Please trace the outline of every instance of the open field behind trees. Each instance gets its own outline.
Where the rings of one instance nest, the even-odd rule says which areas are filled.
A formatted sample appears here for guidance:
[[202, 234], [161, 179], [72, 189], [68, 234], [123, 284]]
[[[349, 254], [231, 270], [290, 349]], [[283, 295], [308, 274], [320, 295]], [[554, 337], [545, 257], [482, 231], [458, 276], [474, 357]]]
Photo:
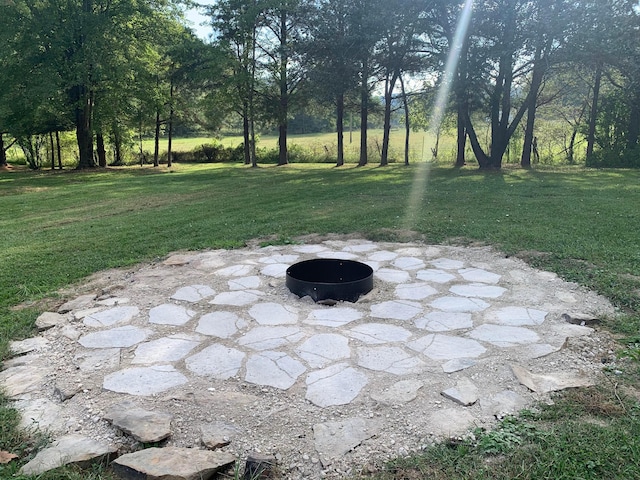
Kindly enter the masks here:
[[[436, 145], [436, 137], [434, 133], [425, 131], [416, 131], [410, 133], [410, 162], [431, 161], [443, 166], [454, 164], [456, 155], [456, 140], [452, 132], [444, 130], [439, 139], [437, 160], [432, 151]], [[294, 164], [301, 157], [313, 162], [336, 163], [336, 133], [309, 133], [289, 136], [289, 144]], [[545, 122], [540, 127], [546, 135], [541, 135], [540, 150], [540, 163], [547, 165], [562, 165], [567, 163], [563, 142], [567, 133], [563, 126], [553, 122]], [[182, 137], [172, 138], [172, 152], [192, 152], [207, 144], [220, 144], [225, 147], [235, 148], [242, 144], [242, 135], [225, 135], [216, 137], [206, 136]], [[402, 163], [404, 159], [404, 128], [391, 129], [389, 161], [393, 163]], [[352, 133], [345, 132], [345, 163], [357, 163], [359, 158], [360, 132], [355, 129]], [[382, 129], [369, 129], [368, 134], [369, 138], [370, 164], [377, 164], [380, 160], [380, 147], [383, 135]], [[258, 151], [265, 158], [267, 151], [277, 152], [278, 136], [273, 135], [259, 135]], [[77, 159], [76, 147], [71, 141], [67, 141], [63, 150], [64, 165], [67, 169], [75, 167]], [[11, 164], [25, 164], [24, 155], [16, 145], [8, 151], [8, 159]], [[518, 164], [522, 150], [517, 145], [512, 149], [508, 149], [505, 155], [505, 164]], [[145, 138], [141, 144], [147, 158], [151, 159], [155, 141], [151, 138]], [[135, 144], [126, 158], [128, 164], [136, 164], [139, 160], [139, 144]], [[168, 137], [162, 136], [159, 143], [160, 156], [166, 164]], [[579, 140], [576, 155], [577, 163], [584, 163], [584, 155], [579, 148], [584, 145]], [[467, 149], [467, 164], [478, 166], [468, 146]], [[44, 145], [43, 155], [49, 159], [48, 145]], [[46, 161], [42, 166], [43, 170], [51, 167], [50, 162]], [[111, 153], [108, 153], [108, 161], [112, 160]], [[73, 137], [72, 132], [66, 136]]]
[[[72, 285], [95, 271], [160, 259], [172, 251], [238, 247], [250, 240], [269, 236], [269, 242], [291, 242], [301, 234], [354, 233], [376, 240], [421, 239], [429, 243], [486, 243], [608, 296], [620, 310], [620, 316], [607, 320], [607, 327], [621, 336], [620, 351], [611, 354], [630, 357], [615, 364], [618, 372], [598, 388], [575, 390], [556, 397], [555, 405], [504, 420], [494, 432], [476, 432], [476, 440], [429, 449], [424, 455], [403, 460], [368, 478], [497, 479], [640, 479], [640, 408], [638, 390], [640, 380], [640, 172], [628, 170], [593, 170], [574, 168], [525, 170], [506, 168], [499, 172], [403, 165], [335, 168], [314, 164], [251, 169], [241, 165], [209, 164], [167, 167], [136, 167], [80, 172], [14, 171], [0, 173], [2, 252], [0, 266], [0, 358], [6, 358], [8, 341], [31, 336], [35, 318], [59, 288]], [[34, 444], [15, 431], [15, 412], [0, 398], [0, 449], [18, 454], [22, 462], [32, 455]], [[39, 480], [111, 479], [109, 471], [99, 470], [88, 473], [68, 468], [44, 475]], [[0, 478], [12, 478], [20, 463], [0, 464]], [[418, 175], [427, 176], [424, 192], [411, 192]], [[415, 202], [414, 218], [407, 219], [409, 199]]]

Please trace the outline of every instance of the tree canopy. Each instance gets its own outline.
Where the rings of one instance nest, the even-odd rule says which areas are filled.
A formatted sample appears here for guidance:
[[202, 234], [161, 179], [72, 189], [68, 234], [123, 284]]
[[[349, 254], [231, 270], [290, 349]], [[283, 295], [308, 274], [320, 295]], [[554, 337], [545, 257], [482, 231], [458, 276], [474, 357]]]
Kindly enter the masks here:
[[[470, 151], [481, 169], [499, 169], [509, 148], [520, 152], [520, 164], [527, 169], [540, 157], [537, 148], [540, 118], [552, 118], [571, 132], [564, 151], [569, 162], [576, 162], [578, 137], [584, 136], [586, 163], [596, 166], [640, 166], [640, 7], [636, 0], [403, 0], [219, 0], [204, 8], [210, 19], [211, 34], [208, 41], [197, 37], [186, 25], [180, 0], [40, 0], [15, 0], [0, 3], [0, 80], [0, 163], [6, 163], [5, 150], [15, 141], [34, 157], [31, 168], [37, 168], [37, 138], [63, 131], [74, 131], [79, 169], [106, 165], [105, 143], [114, 148], [114, 163], [120, 162], [122, 147], [152, 132], [156, 139], [163, 133], [171, 137], [178, 122], [211, 131], [239, 120], [243, 134], [244, 162], [256, 166], [256, 129], [276, 128], [279, 135], [278, 164], [288, 163], [288, 124], [295, 115], [313, 111], [330, 112], [337, 137], [336, 165], [344, 163], [344, 123], [347, 110], [358, 115], [361, 133], [360, 166], [371, 161], [367, 134], [372, 109], [381, 108], [384, 134], [378, 157], [382, 166], [389, 162], [389, 138], [396, 111], [403, 111], [408, 140], [410, 122], [434, 107], [434, 91], [442, 86], [452, 93], [445, 107], [457, 124], [456, 166], [464, 165]], [[463, 31], [457, 29], [463, 10], [472, 3], [471, 24]], [[453, 69], [445, 74], [447, 58], [454, 56]], [[160, 162], [157, 145], [152, 162]]]

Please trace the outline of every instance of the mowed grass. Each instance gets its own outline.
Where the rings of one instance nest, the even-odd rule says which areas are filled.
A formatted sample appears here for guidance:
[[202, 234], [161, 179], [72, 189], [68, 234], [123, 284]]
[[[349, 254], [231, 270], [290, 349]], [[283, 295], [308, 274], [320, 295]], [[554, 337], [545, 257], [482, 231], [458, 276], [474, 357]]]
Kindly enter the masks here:
[[[609, 322], [609, 328], [626, 335], [621, 350], [640, 358], [640, 183], [640, 172], [573, 169], [533, 170], [506, 169], [496, 173], [485, 173], [472, 169], [430, 168], [424, 164], [335, 168], [325, 164], [249, 167], [217, 164], [150, 168], [135, 167], [84, 172], [0, 172], [2, 251], [0, 258], [0, 356], [6, 359], [8, 341], [34, 335], [33, 322], [47, 301], [58, 289], [79, 283], [92, 272], [162, 258], [172, 251], [239, 247], [257, 237], [285, 243], [305, 234], [354, 233], [375, 240], [401, 240], [414, 237], [428, 243], [487, 244], [609, 296], [622, 314]], [[515, 420], [494, 434], [478, 432], [477, 441], [437, 447], [409, 460], [398, 461], [374, 476], [386, 478], [640, 478], [640, 410], [635, 392], [638, 378], [638, 361], [620, 362], [621, 374], [613, 376], [610, 384], [558, 397], [555, 406]], [[14, 451], [25, 460], [33, 446], [15, 431], [15, 415], [4, 401], [0, 405], [0, 450]], [[87, 478], [68, 468], [42, 478]], [[0, 466], [0, 478], [8, 478], [18, 470], [19, 462]], [[97, 472], [95, 478], [107, 478], [109, 474]]]

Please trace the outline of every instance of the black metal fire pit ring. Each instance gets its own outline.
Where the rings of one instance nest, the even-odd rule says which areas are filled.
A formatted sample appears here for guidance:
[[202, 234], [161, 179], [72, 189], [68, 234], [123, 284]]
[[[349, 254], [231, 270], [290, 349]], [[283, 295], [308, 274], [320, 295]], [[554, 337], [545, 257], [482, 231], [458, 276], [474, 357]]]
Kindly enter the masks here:
[[334, 301], [341, 301], [356, 302], [360, 296], [369, 292], [373, 287], [373, 269], [368, 265], [357, 261], [340, 259], [313, 259], [296, 263], [288, 268], [286, 272], [286, 285], [291, 292], [301, 297], [310, 296], [315, 302]]

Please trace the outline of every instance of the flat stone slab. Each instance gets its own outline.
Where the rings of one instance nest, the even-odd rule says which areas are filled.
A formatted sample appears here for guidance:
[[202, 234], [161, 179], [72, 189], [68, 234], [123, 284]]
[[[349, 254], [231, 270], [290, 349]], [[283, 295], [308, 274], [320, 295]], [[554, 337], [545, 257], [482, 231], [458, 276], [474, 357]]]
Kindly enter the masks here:
[[363, 347], [358, 349], [357, 354], [357, 361], [359, 366], [376, 371], [382, 371], [396, 375], [406, 375], [420, 373], [425, 367], [425, 362], [409, 354], [400, 347], [384, 346], [376, 347]]
[[295, 263], [298, 259], [300, 255], [292, 254], [277, 254], [269, 256], [258, 258], [258, 262], [265, 264], [288, 264]]
[[289, 264], [275, 264], [271, 265], [268, 265], [260, 270], [260, 273], [268, 277], [281, 278], [285, 277], [287, 269], [289, 268]]
[[289, 389], [296, 381], [299, 376], [306, 371], [306, 368], [298, 361], [283, 352], [265, 351], [250, 356], [246, 363], [246, 369], [245, 380], [250, 383], [260, 385], [273, 387], [284, 390]]
[[150, 448], [123, 455], [114, 460], [111, 465], [115, 473], [121, 478], [127, 480], [203, 480], [211, 478], [219, 471], [226, 468], [234, 463], [236, 459], [232, 454], [218, 451], [201, 450], [193, 448], [166, 447], [162, 448]]
[[188, 379], [172, 366], [168, 365], [155, 365], [157, 366], [127, 368], [108, 375], [104, 377], [103, 388], [114, 392], [125, 393], [137, 396], [148, 396], [163, 392], [170, 389], [187, 383]]
[[234, 291], [219, 293], [212, 301], [208, 302], [215, 305], [242, 306], [250, 305], [260, 300], [262, 292], [250, 290], [235, 290]]
[[425, 269], [417, 272], [416, 277], [419, 280], [441, 284], [447, 283], [457, 278], [456, 276], [450, 273], [443, 270], [437, 269]]
[[221, 345], [214, 344], [185, 360], [186, 366], [188, 370], [198, 375], [215, 378], [221, 380], [225, 380], [236, 375], [242, 366], [246, 354], [239, 350]]
[[121, 348], [98, 348], [100, 349], [89, 350], [79, 353], [74, 356], [74, 364], [82, 371], [94, 371], [104, 369], [111, 370], [116, 368], [119, 366], [121, 357]]
[[201, 342], [191, 335], [182, 334], [178, 334], [169, 337], [165, 337], [152, 341], [139, 344], [135, 351], [135, 356], [132, 361], [133, 364], [151, 364], [171, 362], [175, 362], [185, 357], [195, 348], [199, 346]]
[[494, 284], [498, 283], [501, 278], [501, 275], [482, 269], [478, 268], [464, 268], [457, 271], [462, 278], [470, 282], [479, 283], [485, 283]]
[[385, 250], [379, 250], [369, 255], [368, 258], [373, 261], [384, 262], [393, 260], [398, 257], [398, 253]]
[[505, 288], [493, 285], [488, 285], [477, 283], [471, 283], [473, 284], [454, 285], [450, 287], [449, 291], [457, 295], [468, 297], [493, 298], [498, 298], [506, 292]]
[[3, 388], [4, 394], [10, 399], [18, 399], [29, 398], [31, 393], [37, 392], [41, 389], [47, 374], [51, 369], [41, 364], [35, 365], [25, 365], [8, 368], [0, 373], [0, 384]]
[[140, 314], [140, 312], [137, 306], [119, 306], [88, 315], [84, 317], [83, 322], [87, 326], [99, 328], [112, 326], [116, 324], [127, 323]]
[[424, 312], [422, 305], [416, 302], [412, 302], [407, 300], [395, 300], [372, 305], [371, 310], [371, 316], [375, 318], [393, 319], [400, 320], [409, 320], [418, 315]]
[[265, 326], [253, 328], [238, 340], [238, 344], [256, 350], [271, 350], [289, 344], [293, 344], [302, 339], [304, 335], [299, 327], [275, 326]]
[[185, 301], [193, 303], [198, 302], [211, 296], [215, 295], [215, 290], [209, 286], [205, 285], [190, 285], [179, 289], [170, 297], [172, 300]]
[[206, 335], [224, 339], [229, 338], [248, 326], [247, 322], [236, 314], [228, 311], [216, 311], [202, 316], [199, 320], [196, 328], [196, 332]]
[[465, 358], [456, 358], [448, 361], [442, 364], [442, 369], [444, 373], [452, 373], [470, 368], [478, 364], [476, 360]]
[[155, 324], [180, 326], [185, 324], [191, 320], [194, 316], [195, 312], [184, 307], [184, 306], [172, 304], [164, 304], [152, 308], [149, 312], [149, 322]]
[[103, 418], [113, 424], [113, 425], [140, 442], [147, 443], [153, 443], [158, 442], [167, 438], [171, 435], [171, 427], [172, 415], [165, 413], [146, 410], [140, 407], [132, 401], [126, 401], [114, 405], [107, 411]]
[[250, 316], [256, 320], [260, 325], [277, 325], [296, 324], [298, 321], [298, 311], [295, 307], [272, 302], [263, 303], [257, 304], [250, 308], [248, 312]]
[[367, 323], [355, 327], [348, 331], [348, 335], [361, 341], [367, 344], [381, 344], [393, 342], [405, 342], [412, 336], [411, 332], [405, 328], [393, 325], [378, 323]]
[[456, 270], [460, 269], [464, 266], [464, 262], [447, 258], [439, 258], [430, 261], [429, 263], [438, 269], [451, 270]]
[[14, 403], [13, 407], [20, 412], [20, 419], [19, 428], [28, 432], [54, 432], [62, 430], [63, 426], [63, 422], [60, 416], [62, 411], [61, 405], [50, 400], [46, 399], [34, 399], [32, 400], [20, 400]]
[[215, 273], [222, 276], [231, 277], [243, 277], [248, 276], [254, 272], [255, 267], [248, 265], [233, 265], [228, 267], [217, 270]]
[[119, 348], [130, 347], [144, 341], [151, 334], [151, 330], [132, 326], [117, 327], [112, 329], [99, 331], [87, 334], [79, 338], [78, 343], [87, 348], [95, 348], [99, 349], [106, 348]]
[[416, 270], [421, 269], [425, 267], [425, 263], [421, 259], [413, 257], [398, 257], [391, 263], [395, 267], [404, 270]]
[[422, 300], [430, 296], [432, 296], [438, 293], [438, 291], [427, 283], [423, 282], [419, 283], [401, 284], [395, 288], [395, 293], [398, 298], [406, 300]]
[[38, 330], [41, 331], [46, 330], [65, 323], [68, 321], [67, 316], [59, 313], [51, 312], [45, 312], [37, 317], [35, 324]]
[[237, 278], [233, 278], [227, 282], [230, 290], [251, 290], [256, 289], [260, 287], [262, 283], [259, 276], [252, 276]]
[[473, 327], [472, 315], [467, 312], [442, 312], [434, 311], [414, 320], [416, 327], [433, 332], [445, 332], [463, 329], [468, 329]]
[[96, 297], [96, 294], [85, 294], [87, 295], [82, 295], [65, 303], [59, 307], [58, 312], [62, 314], [76, 310], [82, 309], [87, 307], [93, 302]]
[[410, 402], [416, 398], [420, 389], [425, 385], [422, 381], [414, 379], [409, 379], [405, 380], [401, 380], [380, 391], [371, 391], [371, 398], [376, 401], [388, 405], [393, 405], [402, 404]]
[[296, 354], [306, 361], [311, 368], [323, 368], [336, 361], [346, 359], [351, 356], [351, 352], [348, 339], [341, 335], [328, 333], [315, 335], [306, 340], [295, 349]]
[[471, 338], [487, 342], [499, 347], [512, 347], [518, 345], [536, 343], [541, 339], [535, 331], [520, 327], [506, 326], [487, 324], [483, 324], [473, 330], [468, 334]]
[[397, 284], [406, 282], [410, 280], [410, 275], [407, 271], [395, 269], [385, 268], [380, 268], [376, 273], [376, 277], [383, 281]]
[[19, 473], [23, 475], [39, 475], [45, 472], [64, 465], [73, 464], [79, 464], [85, 466], [93, 461], [97, 461], [110, 456], [117, 452], [117, 447], [107, 445], [85, 436], [79, 435], [68, 435], [59, 438], [49, 446], [37, 453], [35, 457], [21, 468]]
[[474, 404], [478, 399], [479, 389], [470, 379], [463, 377], [458, 380], [455, 386], [447, 389], [441, 392], [443, 396], [463, 406], [469, 406]]
[[510, 306], [501, 308], [486, 314], [485, 318], [490, 322], [510, 326], [536, 326], [540, 325], [544, 322], [548, 312], [536, 309], [514, 306]]
[[469, 358], [477, 358], [486, 352], [486, 348], [477, 341], [460, 337], [440, 334], [430, 334], [407, 344], [409, 348], [422, 353], [433, 360], [447, 360]]
[[545, 374], [534, 374], [523, 367], [519, 365], [510, 365], [514, 374], [521, 383], [534, 392], [542, 393], [546, 393], [563, 390], [568, 388], [572, 388], [593, 386], [595, 382], [587, 377], [569, 372], [553, 372]]
[[350, 307], [330, 307], [317, 310], [313, 310], [305, 323], [321, 326], [333, 327], [337, 328], [358, 320], [363, 317], [362, 313], [355, 309]]
[[448, 297], [441, 297], [433, 301], [429, 304], [432, 308], [448, 312], [480, 312], [485, 310], [490, 307], [490, 304], [478, 298], [470, 298], [446, 296]]
[[9, 345], [10, 351], [15, 355], [23, 355], [28, 353], [41, 351], [47, 347], [49, 340], [43, 337], [39, 336], [37, 337], [30, 338], [23, 340], [10, 342]]
[[338, 363], [324, 369], [312, 372], [306, 377], [307, 390], [305, 398], [318, 406], [323, 407], [348, 404], [356, 398], [362, 389], [368, 382], [367, 376], [363, 373], [351, 367], [346, 363]]
[[326, 467], [335, 459], [345, 454], [379, 432], [381, 428], [380, 422], [374, 420], [354, 417], [356, 418], [348, 418], [341, 421], [321, 423], [313, 425], [314, 442], [314, 446], [319, 455], [322, 465]]

